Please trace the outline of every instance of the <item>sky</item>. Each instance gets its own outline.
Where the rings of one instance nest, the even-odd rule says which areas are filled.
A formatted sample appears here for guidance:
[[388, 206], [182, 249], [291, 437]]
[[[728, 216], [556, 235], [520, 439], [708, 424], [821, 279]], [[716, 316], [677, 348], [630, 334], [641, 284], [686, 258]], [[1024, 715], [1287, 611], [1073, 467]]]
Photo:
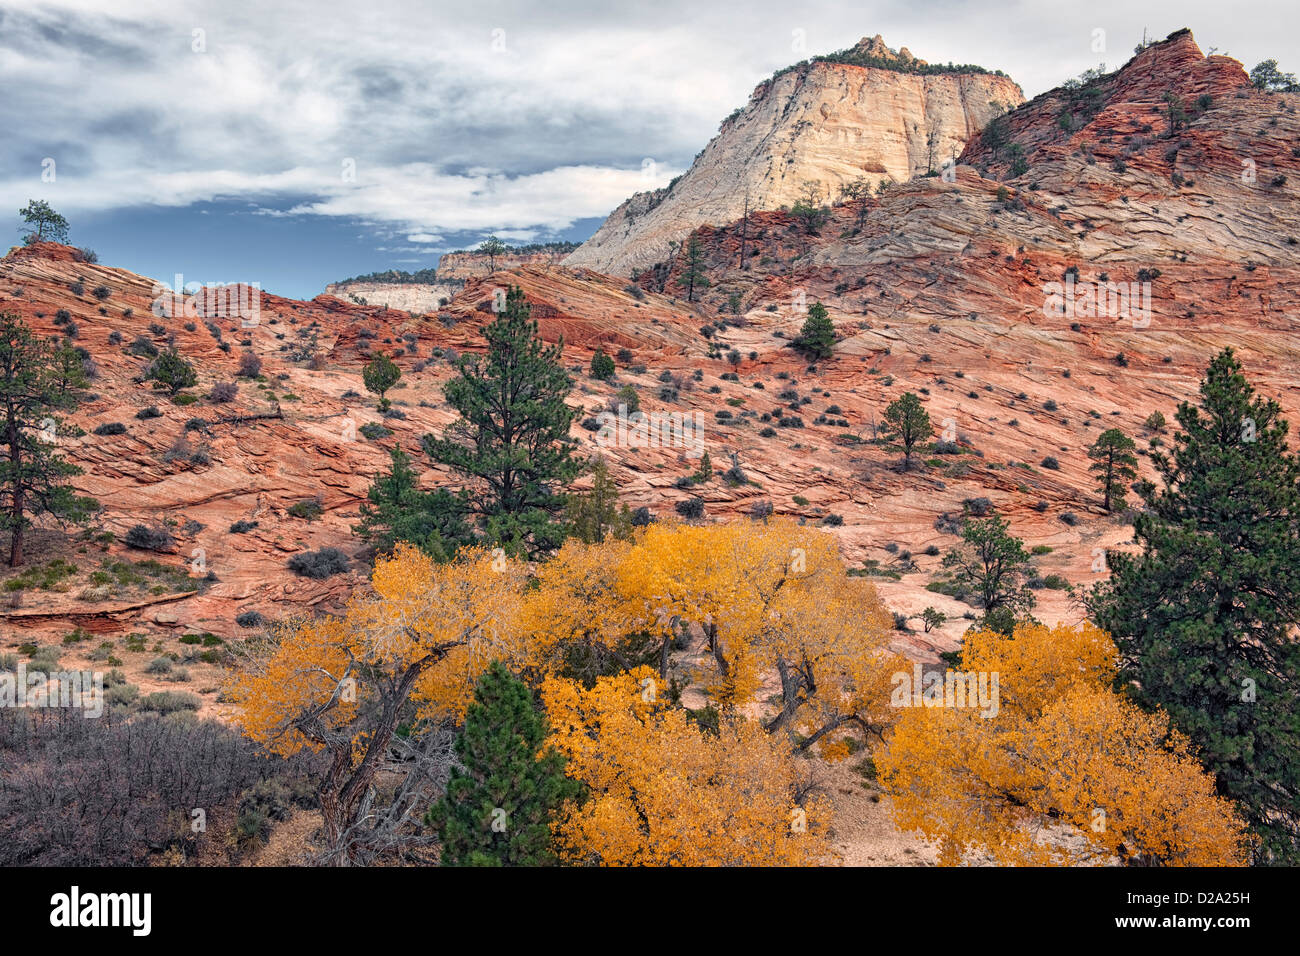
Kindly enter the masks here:
[[1096, 65], [1122, 66], [1140, 40], [1190, 26], [1202, 49], [1238, 57], [1247, 66], [1276, 57], [1284, 70], [1300, 73], [1300, 6], [1289, 0], [1187, 0], [1178, 3], [924, 0], [869, 2], [548, 0], [539, 2], [147, 0], [45, 2], [0, 0], [0, 227], [20, 241], [19, 207], [42, 198], [70, 220], [70, 242], [96, 250], [101, 261], [168, 282], [253, 282], [276, 294], [310, 299], [330, 281], [379, 270], [429, 268], [443, 251], [474, 246], [490, 233], [514, 243], [585, 239], [625, 197], [679, 175], [758, 82], [785, 65], [875, 36], [931, 62], [973, 63], [1008, 73], [1030, 98]]

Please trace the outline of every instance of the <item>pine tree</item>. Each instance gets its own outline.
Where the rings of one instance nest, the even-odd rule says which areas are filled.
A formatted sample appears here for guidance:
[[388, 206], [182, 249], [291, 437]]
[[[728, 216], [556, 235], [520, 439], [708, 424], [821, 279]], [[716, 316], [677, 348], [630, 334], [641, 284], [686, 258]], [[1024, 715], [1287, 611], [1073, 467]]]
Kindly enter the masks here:
[[915, 446], [929, 439], [934, 433], [930, 418], [917, 395], [908, 392], [888, 405], [883, 415], [884, 421], [881, 431], [882, 437], [903, 447], [905, 455], [904, 469], [910, 468], [912, 453]]
[[570, 494], [566, 512], [570, 534], [585, 543], [596, 544], [603, 543], [609, 537], [627, 539], [631, 537], [631, 513], [627, 505], [619, 503], [617, 486], [603, 457], [597, 457], [592, 467], [593, 483], [591, 491]]
[[795, 342], [795, 347], [817, 359], [827, 359], [832, 355], [835, 342], [834, 326], [825, 307], [820, 302], [815, 302], [808, 308], [807, 317]]
[[64, 481], [83, 472], [55, 452], [57, 435], [71, 433], [53, 413], [75, 407], [78, 389], [86, 380], [75, 375], [63, 386], [54, 357], [54, 343], [37, 338], [16, 313], [0, 313], [0, 526], [11, 532], [9, 566], [18, 567], [23, 561], [24, 533], [36, 515], [47, 514], [65, 522], [84, 523], [98, 506], [97, 500], [79, 495]]
[[24, 245], [40, 241], [67, 242], [69, 224], [65, 217], [53, 210], [47, 202], [42, 200], [30, 200], [27, 206], [18, 211], [26, 224], [32, 227], [24, 236]]
[[943, 559], [943, 567], [955, 569], [954, 576], [957, 582], [978, 592], [984, 612], [984, 626], [1009, 635], [1017, 620], [1036, 604], [1033, 594], [1023, 582], [1030, 558], [1023, 546], [1023, 541], [1009, 533], [1009, 521], [995, 514], [983, 519], [968, 517], [963, 523], [961, 532], [963, 546], [950, 551]]
[[1219, 793], [1235, 801], [1260, 841], [1257, 860], [1296, 864], [1300, 859], [1300, 648], [1293, 635], [1300, 618], [1300, 463], [1286, 445], [1287, 425], [1275, 400], [1256, 398], [1231, 348], [1215, 356], [1201, 385], [1199, 408], [1184, 401], [1175, 415], [1179, 427], [1171, 455], [1151, 455], [1163, 487], [1144, 481], [1137, 488], [1146, 506], [1133, 528], [1141, 554], [1110, 554], [1111, 580], [1092, 590], [1087, 603], [1097, 623], [1113, 634], [1123, 657], [1121, 682], [1143, 706], [1163, 708], [1200, 751], [1201, 759], [1216, 776]]
[[171, 395], [175, 395], [183, 389], [194, 385], [197, 381], [197, 375], [192, 365], [180, 355], [176, 348], [169, 348], [160, 354], [149, 367], [147, 377], [160, 385]]
[[379, 409], [385, 411], [391, 406], [385, 395], [401, 378], [400, 368], [387, 356], [380, 352], [375, 352], [363, 371], [363, 382], [367, 390], [379, 396]]
[[573, 457], [575, 445], [568, 432], [577, 411], [564, 403], [573, 383], [560, 362], [563, 343], [549, 347], [542, 341], [521, 288], [509, 289], [502, 313], [482, 331], [489, 344], [485, 356], [463, 356], [457, 374], [443, 389], [448, 402], [461, 416], [438, 437], [426, 433], [421, 442], [429, 457], [478, 483], [469, 500], [472, 514], [477, 515], [490, 541], [512, 552], [540, 557], [561, 544], [565, 530], [556, 519], [566, 500], [553, 486], [570, 482], [581, 473], [584, 465]]
[[528, 687], [506, 669], [500, 661], [494, 661], [476, 686], [474, 702], [467, 709], [464, 727], [455, 744], [455, 751], [464, 769], [453, 768], [445, 795], [429, 811], [425, 822], [436, 829], [442, 843], [442, 865], [460, 866], [553, 865], [558, 861], [552, 847], [551, 817], [565, 802], [579, 798], [583, 786], [564, 774], [565, 758], [550, 748], [540, 754], [547, 732], [545, 717], [538, 711]]
[[592, 357], [589, 374], [591, 378], [601, 381], [606, 381], [613, 377], [616, 370], [614, 360], [602, 348], [598, 348]]
[[361, 521], [352, 528], [355, 534], [375, 547], [380, 554], [390, 554], [399, 541], [410, 542], [438, 561], [450, 560], [459, 547], [472, 543], [474, 534], [464, 519], [468, 509], [465, 497], [442, 488], [427, 492], [420, 487], [418, 475], [412, 467], [409, 456], [398, 446], [390, 451], [391, 463], [389, 475], [377, 476], [367, 493], [368, 502], [360, 506]]
[[694, 294], [697, 288], [708, 288], [710, 283], [704, 270], [703, 251], [696, 234], [692, 233], [687, 244], [685, 267], [682, 273], [676, 281], [677, 285], [686, 289], [688, 294], [688, 302], [694, 302]]
[[1125, 505], [1124, 487], [1126, 482], [1131, 482], [1137, 475], [1137, 459], [1133, 453], [1135, 442], [1117, 428], [1111, 428], [1102, 433], [1087, 453], [1095, 462], [1089, 469], [1099, 474], [1099, 489], [1102, 493], [1106, 512]]
[[508, 248], [504, 242], [494, 235], [486, 238], [478, 247], [478, 253], [489, 256], [489, 266], [490, 272], [495, 272], [495, 261], [496, 257], [504, 254]]

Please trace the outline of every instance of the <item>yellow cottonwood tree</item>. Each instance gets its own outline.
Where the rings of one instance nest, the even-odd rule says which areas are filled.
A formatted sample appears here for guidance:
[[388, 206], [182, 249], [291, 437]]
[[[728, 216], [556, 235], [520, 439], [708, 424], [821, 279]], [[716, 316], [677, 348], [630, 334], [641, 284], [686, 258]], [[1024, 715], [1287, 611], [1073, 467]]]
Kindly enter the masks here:
[[1245, 863], [1245, 829], [1232, 805], [1215, 794], [1214, 783], [1162, 712], [1146, 713], [1111, 689], [1118, 655], [1108, 635], [1087, 622], [1078, 626], [1017, 625], [1012, 638], [988, 630], [968, 635], [963, 652], [962, 669], [999, 674], [997, 716], [981, 716], [981, 709], [939, 706], [902, 708], [885, 754], [877, 760], [882, 781], [893, 795], [896, 820], [902, 829], [917, 830], [940, 844], [942, 864], [958, 865], [970, 850], [1005, 864], [1072, 864], [1118, 860], [1126, 864], [1197, 865], [1239, 865]]
[[391, 557], [378, 559], [372, 577], [372, 594], [354, 596], [344, 616], [284, 624], [265, 642], [250, 642], [227, 688], [243, 732], [272, 752], [287, 756], [303, 749], [327, 752], [331, 760], [319, 787], [325, 837], [338, 862], [349, 862], [348, 836], [357, 819], [359, 808], [381, 765], [400, 719], [411, 718], [412, 701], [419, 701], [422, 714], [461, 717], [473, 694], [473, 683], [493, 659], [511, 660], [522, 653], [516, 623], [525, 581], [525, 565], [481, 550], [463, 550], [454, 562], [439, 565], [416, 547], [400, 543]]
[[524, 676], [537, 679], [567, 671], [598, 673], [612, 666], [624, 671], [638, 664], [661, 643], [644, 636], [642, 632], [653, 623], [643, 618], [641, 605], [629, 600], [620, 586], [620, 577], [626, 564], [636, 556], [631, 542], [610, 538], [599, 544], [587, 544], [571, 537], [554, 557], [537, 568], [534, 587], [529, 590], [520, 619], [520, 630], [530, 636], [530, 651]]
[[541, 692], [552, 731], [547, 743], [566, 757], [566, 773], [586, 783], [589, 795], [580, 806], [570, 805], [555, 828], [557, 843], [568, 860], [606, 865], [815, 865], [832, 860], [827, 834], [830, 806], [824, 799], [808, 796], [787, 742], [745, 719], [723, 720], [717, 736], [703, 730], [680, 709], [663, 704], [652, 668], [642, 667], [615, 677], [600, 677], [589, 691], [573, 680], [548, 679]]

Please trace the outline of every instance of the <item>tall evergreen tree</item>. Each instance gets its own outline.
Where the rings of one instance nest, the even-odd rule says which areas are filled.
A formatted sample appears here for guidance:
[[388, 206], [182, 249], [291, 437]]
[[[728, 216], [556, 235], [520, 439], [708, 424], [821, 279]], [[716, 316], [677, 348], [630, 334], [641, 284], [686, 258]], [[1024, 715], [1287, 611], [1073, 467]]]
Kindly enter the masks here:
[[25, 530], [32, 525], [32, 517], [46, 514], [65, 522], [84, 523], [98, 506], [96, 499], [77, 495], [66, 479], [81, 474], [83, 470], [55, 452], [57, 435], [71, 433], [54, 413], [76, 407], [77, 389], [86, 383], [79, 370], [69, 371], [70, 379], [64, 381], [54, 357], [55, 343], [37, 338], [16, 313], [0, 313], [0, 526], [10, 532], [10, 567], [22, 564]]
[[1112, 511], [1114, 507], [1123, 507], [1125, 503], [1124, 489], [1127, 482], [1131, 482], [1137, 475], [1137, 460], [1134, 453], [1135, 442], [1117, 428], [1110, 428], [1103, 432], [1087, 452], [1094, 462], [1090, 469], [1098, 474], [1099, 489], [1102, 494], [1106, 511]]
[[1162, 708], [1193, 742], [1223, 795], [1235, 801], [1260, 841], [1257, 860], [1300, 864], [1300, 646], [1295, 637], [1300, 618], [1300, 461], [1286, 446], [1287, 424], [1276, 401], [1256, 397], [1231, 348], [1214, 358], [1201, 385], [1199, 408], [1184, 401], [1175, 416], [1179, 426], [1171, 456], [1152, 454], [1163, 488], [1146, 481], [1137, 486], [1146, 506], [1134, 529], [1141, 554], [1110, 554], [1111, 579], [1093, 590], [1087, 601], [1096, 622], [1114, 635], [1122, 655], [1121, 683], [1143, 705]]
[[944, 568], [951, 568], [957, 581], [979, 593], [984, 611], [983, 623], [992, 629], [1010, 635], [1016, 621], [1034, 606], [1035, 600], [1032, 591], [1024, 583], [1030, 557], [1024, 548], [1022, 540], [1010, 534], [1008, 520], [994, 514], [982, 519], [967, 517], [963, 523], [961, 533], [963, 545], [948, 552], [942, 561]]
[[687, 290], [688, 302], [692, 302], [696, 289], [708, 288], [710, 283], [705, 272], [703, 250], [696, 234], [692, 233], [687, 244], [685, 266], [683, 271], [676, 281], [677, 285]]
[[908, 391], [898, 399], [888, 405], [884, 413], [884, 424], [882, 428], [882, 437], [903, 447], [905, 455], [904, 468], [910, 467], [913, 450], [919, 444], [929, 439], [934, 433], [931, 421], [918, 396]]
[[477, 516], [490, 542], [513, 552], [538, 557], [556, 549], [564, 538], [564, 528], [557, 518], [566, 500], [554, 487], [569, 483], [583, 471], [583, 463], [573, 457], [576, 442], [568, 436], [576, 411], [564, 402], [573, 384], [561, 361], [563, 343], [549, 347], [542, 340], [521, 288], [511, 287], [499, 317], [484, 328], [487, 354], [461, 356], [457, 374], [444, 386], [444, 395], [461, 416], [438, 437], [428, 433], [421, 439], [424, 450], [434, 460], [477, 482], [469, 497], [471, 512]]
[[835, 343], [835, 335], [834, 326], [825, 307], [819, 302], [815, 302], [807, 309], [807, 317], [801, 329], [800, 334], [794, 343], [795, 347], [816, 359], [827, 359], [832, 355]]
[[425, 821], [438, 831], [442, 845], [442, 864], [455, 866], [554, 865], [557, 859], [552, 848], [551, 817], [564, 803], [580, 796], [582, 785], [564, 774], [565, 759], [552, 749], [540, 752], [547, 733], [546, 720], [535, 705], [530, 690], [499, 661], [494, 661], [476, 686], [474, 702], [467, 709], [464, 728], [455, 743], [455, 751], [464, 769], [453, 768], [445, 796], [430, 809]]
[[359, 537], [375, 546], [380, 553], [390, 553], [399, 541], [409, 542], [439, 561], [451, 560], [458, 548], [473, 542], [473, 533], [465, 519], [468, 508], [465, 498], [444, 488], [428, 491], [421, 488], [418, 475], [411, 465], [410, 458], [399, 446], [390, 451], [391, 463], [389, 474], [377, 476], [359, 510], [361, 521], [352, 528]]
[[592, 467], [593, 483], [590, 492], [577, 492], [570, 495], [566, 513], [571, 535], [586, 543], [593, 544], [603, 543], [608, 537], [628, 539], [631, 535], [631, 512], [627, 505], [619, 503], [617, 486], [603, 457], [597, 457]]

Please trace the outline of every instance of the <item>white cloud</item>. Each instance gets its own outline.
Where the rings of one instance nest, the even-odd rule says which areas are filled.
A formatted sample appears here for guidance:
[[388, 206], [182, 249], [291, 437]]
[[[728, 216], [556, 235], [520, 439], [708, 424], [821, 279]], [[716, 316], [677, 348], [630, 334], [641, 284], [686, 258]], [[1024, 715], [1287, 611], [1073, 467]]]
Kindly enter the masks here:
[[[1252, 63], [1276, 55], [1285, 69], [1300, 69], [1275, 42], [1297, 27], [1297, 9], [1281, 0], [1256, 0], [1248, 18], [1209, 0], [1133, 4], [1119, 0], [982, 3], [881, 0], [868, 19], [837, 0], [815, 0], [793, 8], [781, 0], [756, 0], [743, 6], [664, 0], [650, 14], [631, 1], [425, 3], [397, 0], [318, 0], [309, 6], [234, 0], [116, 0], [110, 13], [102, 0], [0, 0], [0, 129], [0, 209], [42, 195], [67, 213], [234, 198], [250, 199], [262, 213], [354, 217], [430, 245], [445, 233], [469, 230], [532, 238], [605, 213], [645, 185], [639, 167], [644, 156], [656, 160], [656, 186], [680, 172], [760, 79], [795, 59], [848, 46], [867, 33], [933, 61], [973, 62], [1007, 71], [1031, 96], [1104, 59], [1112, 68], [1127, 59], [1144, 26], [1157, 38], [1186, 24], [1202, 43]], [[56, 182], [42, 183], [40, 160], [48, 155], [58, 161]], [[1093, 30], [1106, 30], [1106, 52], [1092, 51]], [[796, 28], [806, 34], [806, 51], [791, 49]], [[504, 31], [505, 52], [493, 52], [494, 30]], [[195, 29], [203, 30], [204, 52], [192, 52]], [[348, 160], [355, 164], [355, 181], [345, 179]]]

